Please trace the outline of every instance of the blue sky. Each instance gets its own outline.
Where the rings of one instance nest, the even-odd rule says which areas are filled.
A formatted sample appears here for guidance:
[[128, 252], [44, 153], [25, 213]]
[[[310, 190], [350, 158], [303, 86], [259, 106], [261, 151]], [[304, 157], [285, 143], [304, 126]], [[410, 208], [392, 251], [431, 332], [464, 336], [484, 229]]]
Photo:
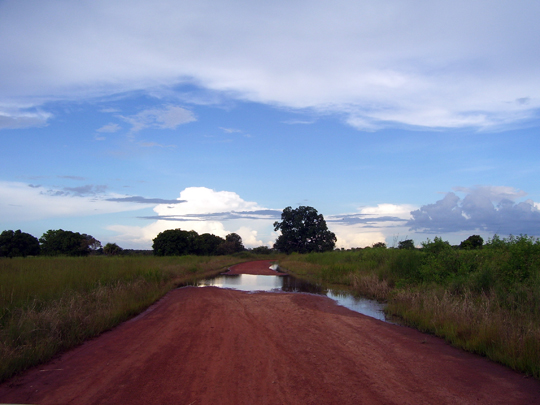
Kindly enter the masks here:
[[152, 240], [162, 230], [178, 228], [221, 235], [237, 232], [248, 247], [273, 244], [277, 236], [272, 225], [286, 206], [310, 205], [323, 214], [340, 247], [364, 247], [383, 240], [391, 246], [406, 238], [419, 243], [437, 236], [456, 244], [475, 233], [487, 239], [493, 235], [524, 234], [540, 236], [540, 136], [540, 34], [538, 2], [489, 0], [440, 2], [414, 0], [249, 2], [245, 1], [120, 1], [2, 0], [0, 4], [0, 229], [19, 229], [39, 237], [49, 229], [62, 229], [91, 234], [103, 243], [114, 242], [125, 248], [151, 248]]

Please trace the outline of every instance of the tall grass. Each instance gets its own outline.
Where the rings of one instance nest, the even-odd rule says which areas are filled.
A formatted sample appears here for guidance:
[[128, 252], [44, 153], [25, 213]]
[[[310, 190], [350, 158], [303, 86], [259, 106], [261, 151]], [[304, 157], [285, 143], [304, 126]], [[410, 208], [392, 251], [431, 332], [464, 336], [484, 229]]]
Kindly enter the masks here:
[[365, 249], [357, 251], [340, 251], [303, 255], [291, 255], [280, 261], [280, 265], [297, 275], [321, 283], [343, 284], [360, 294], [388, 302], [387, 311], [392, 315], [399, 316], [407, 324], [420, 330], [441, 336], [454, 345], [482, 355], [540, 379], [540, 240], [524, 236], [501, 239], [496, 236], [480, 250], [457, 250], [439, 240], [425, 243], [423, 250]]
[[177, 285], [213, 275], [231, 265], [246, 260], [229, 256], [207, 257], [194, 256], [172, 257], [137, 256], [133, 257], [85, 257], [81, 258], [61, 257], [54, 258], [48, 257], [0, 259], [0, 382], [20, 371], [49, 359], [60, 351], [70, 348], [113, 327], [142, 311]]

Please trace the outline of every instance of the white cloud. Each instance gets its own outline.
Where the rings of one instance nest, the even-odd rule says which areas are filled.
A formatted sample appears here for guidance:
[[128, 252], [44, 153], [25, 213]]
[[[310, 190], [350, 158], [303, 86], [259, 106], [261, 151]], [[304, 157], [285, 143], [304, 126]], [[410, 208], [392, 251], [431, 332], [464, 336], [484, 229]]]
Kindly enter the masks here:
[[180, 194], [179, 199], [187, 202], [171, 207], [165, 204], [159, 205], [153, 209], [159, 215], [176, 215], [199, 214], [204, 214], [237, 211], [253, 211], [263, 209], [255, 202], [249, 202], [245, 201], [236, 193], [228, 191], [217, 191], [204, 187], [190, 187], [183, 190]]
[[[273, 222], [279, 219], [281, 210], [268, 210], [253, 202], [244, 201], [237, 193], [226, 191], [216, 191], [203, 187], [189, 187], [180, 193], [179, 199], [186, 202], [174, 205], [162, 204], [155, 207], [156, 216], [148, 218], [154, 221], [144, 227], [109, 226], [108, 229], [118, 232], [118, 241], [131, 245], [136, 244], [142, 248], [149, 248], [157, 234], [168, 229], [194, 230], [199, 234], [208, 232], [223, 237], [232, 232], [238, 233], [242, 237], [245, 247], [255, 247], [263, 245], [272, 246], [278, 236], [273, 230]], [[357, 213], [331, 216], [326, 217], [328, 227], [338, 238], [337, 247], [344, 248], [371, 246], [373, 243], [388, 240], [398, 234], [402, 234], [408, 230], [405, 224], [410, 218], [410, 212], [417, 207], [409, 205], [381, 204], [371, 207], [361, 207]]]
[[[437, 2], [409, 0], [354, 1], [350, 0], [254, 2], [205, 0], [195, 2], [124, 0], [82, 0], [68, 4], [51, 0], [37, 2], [5, 1], [0, 4], [0, 53], [3, 57], [0, 66], [0, 105], [16, 105], [22, 103], [37, 105], [53, 100], [76, 100], [134, 90], [145, 90], [153, 94], [166, 93], [179, 84], [188, 83], [238, 99], [343, 115], [346, 122], [365, 131], [395, 124], [436, 127], [466, 127], [491, 128], [533, 117], [540, 106], [540, 78], [537, 72], [540, 56], [535, 50], [540, 31], [536, 16], [540, 14], [540, 3], [534, 0], [515, 2], [492, 0]], [[162, 116], [157, 112], [128, 117], [136, 131], [149, 126], [173, 128], [189, 119], [189, 114], [176, 109]]]
[[230, 128], [220, 127], [221, 131], [222, 130], [226, 133], [242, 133], [242, 131], [238, 129]]
[[358, 213], [331, 216], [327, 218], [328, 228], [336, 234], [338, 240], [336, 244], [337, 248], [349, 248], [370, 246], [377, 242], [385, 242], [390, 245], [392, 244], [392, 239], [398, 237], [407, 233], [408, 229], [405, 225], [407, 220], [411, 219], [411, 211], [417, 208], [415, 206], [406, 204], [401, 205], [385, 203], [374, 206], [367, 206], [359, 208]]
[[32, 112], [12, 111], [14, 112], [2, 111], [0, 107], [0, 129], [14, 129], [34, 127], [38, 127], [46, 125], [47, 121], [52, 115], [52, 114], [41, 112], [38, 113]]
[[121, 128], [118, 124], [114, 123], [110, 123], [96, 130], [96, 132], [103, 133], [113, 133], [117, 132], [122, 129]]
[[162, 109], [150, 109], [142, 111], [135, 115], [131, 116], [119, 116], [132, 126], [131, 132], [137, 132], [143, 129], [151, 127], [165, 129], [176, 129], [179, 125], [191, 122], [196, 120], [194, 114], [190, 111], [178, 106], [168, 106]]
[[406, 204], [397, 205], [395, 204], [383, 203], [376, 206], [368, 207], [362, 207], [360, 210], [360, 214], [371, 215], [379, 217], [384, 217], [388, 216], [395, 217], [402, 219], [410, 219], [411, 215], [410, 212], [416, 208], [415, 206]]
[[[180, 228], [186, 230], [193, 230], [200, 234], [209, 233], [222, 237], [233, 232], [237, 233], [241, 236], [246, 247], [254, 247], [270, 243], [270, 229], [275, 218], [271, 217], [265, 218], [264, 213], [267, 211], [255, 202], [244, 201], [237, 193], [226, 191], [217, 191], [203, 187], [188, 187], [181, 192], [179, 198], [183, 203], [174, 205], [166, 204], [159, 204], [153, 209], [157, 216], [149, 218], [155, 221], [142, 227], [111, 225], [107, 229], [118, 232], [118, 240], [124, 243], [135, 244], [148, 249], [156, 235], [166, 230]], [[242, 215], [234, 215], [238, 212]], [[249, 215], [250, 211], [253, 215]]]

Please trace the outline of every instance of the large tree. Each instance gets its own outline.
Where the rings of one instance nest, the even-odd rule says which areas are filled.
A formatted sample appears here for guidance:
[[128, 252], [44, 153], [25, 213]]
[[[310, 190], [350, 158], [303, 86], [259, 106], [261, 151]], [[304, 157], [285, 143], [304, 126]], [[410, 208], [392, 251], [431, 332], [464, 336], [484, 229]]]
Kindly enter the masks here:
[[216, 251], [218, 255], [227, 255], [235, 253], [244, 251], [245, 249], [243, 244], [242, 239], [237, 233], [231, 233], [226, 236], [225, 241], [218, 246]]
[[240, 236], [235, 233], [228, 234], [225, 239], [218, 236], [206, 233], [199, 236], [196, 231], [187, 231], [178, 229], [164, 231], [157, 235], [153, 240], [153, 245], [154, 255], [160, 256], [181, 255], [224, 255], [231, 254], [245, 250]]
[[483, 245], [483, 241], [484, 242], [482, 237], [478, 235], [472, 235], [465, 240], [461, 242], [460, 247], [461, 249], [472, 250], [477, 249], [481, 249]]
[[210, 256], [217, 255], [218, 247], [226, 241], [223, 238], [209, 233], [205, 233], [200, 235], [197, 239], [194, 253], [198, 255], [206, 256]]
[[40, 252], [40, 248], [38, 239], [31, 235], [20, 230], [15, 231], [11, 230], [5, 230], [0, 235], [0, 257], [15, 257], [20, 256], [24, 257], [34, 255], [38, 255]]
[[282, 233], [275, 242], [274, 249], [288, 254], [294, 252], [302, 253], [330, 251], [334, 249], [336, 240], [335, 234], [329, 231], [322, 214], [318, 214], [317, 210], [308, 206], [301, 206], [296, 209], [288, 207], [283, 210], [281, 217], [282, 221], [274, 223], [274, 230]]
[[197, 246], [197, 242], [199, 235], [194, 231], [187, 231], [179, 229], [175, 229], [171, 230], [166, 230], [158, 234], [153, 240], [153, 245], [154, 255], [159, 256], [180, 256], [184, 255], [195, 254]]
[[43, 234], [39, 241], [41, 245], [41, 253], [50, 256], [58, 255], [81, 256], [85, 256], [101, 247], [101, 243], [90, 235], [59, 229], [60, 230], [50, 230]]

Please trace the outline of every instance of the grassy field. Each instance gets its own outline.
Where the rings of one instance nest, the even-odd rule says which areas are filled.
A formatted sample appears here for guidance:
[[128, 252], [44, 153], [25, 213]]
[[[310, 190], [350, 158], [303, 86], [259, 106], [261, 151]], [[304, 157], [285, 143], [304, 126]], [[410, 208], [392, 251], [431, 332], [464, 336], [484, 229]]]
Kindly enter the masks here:
[[77, 345], [89, 338], [96, 336], [141, 312], [177, 285], [214, 275], [231, 265], [255, 258], [226, 256], [206, 257], [194, 256], [172, 257], [135, 256], [107, 257], [47, 257], [0, 259], [0, 382], [24, 369], [48, 360], [57, 353]]
[[540, 379], [540, 242], [536, 239], [523, 236], [504, 239], [494, 238], [480, 250], [459, 250], [435, 241], [428, 243], [423, 250], [404, 250], [380, 248], [301, 255], [291, 255], [281, 260], [279, 264], [297, 276], [319, 283], [346, 285], [358, 294], [388, 302], [387, 312], [399, 317], [408, 325], [444, 338], [453, 345], [484, 356]]
[[[279, 265], [293, 274], [316, 283], [346, 286], [358, 294], [388, 302], [387, 312], [399, 317], [407, 324], [420, 330], [441, 336], [454, 345], [485, 356], [540, 379], [540, 242], [534, 238], [516, 237], [501, 239], [495, 237], [480, 250], [458, 250], [436, 240], [425, 244], [423, 250], [404, 250], [379, 248], [300, 255], [279, 256]], [[135, 256], [70, 258], [66, 257], [45, 257], [0, 259], [0, 382], [22, 370], [45, 361], [57, 354], [105, 331], [139, 313], [177, 285], [213, 275], [238, 262], [273, 258], [271, 256], [205, 257], [192, 256], [174, 257]]]

